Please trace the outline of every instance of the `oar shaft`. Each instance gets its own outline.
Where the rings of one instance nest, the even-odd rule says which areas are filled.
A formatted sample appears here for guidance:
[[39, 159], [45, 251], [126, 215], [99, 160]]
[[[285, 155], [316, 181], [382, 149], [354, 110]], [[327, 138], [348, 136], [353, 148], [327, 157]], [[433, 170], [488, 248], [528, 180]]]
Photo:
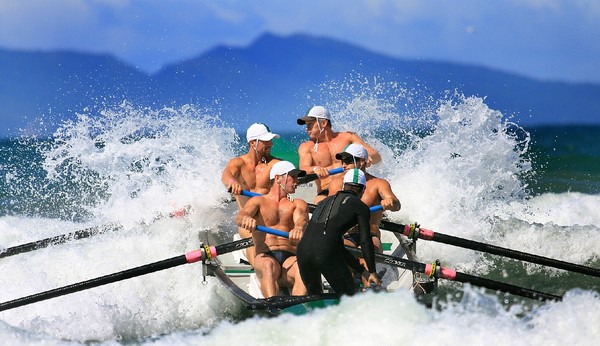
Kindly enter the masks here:
[[[421, 228], [417, 230], [416, 236], [421, 239], [434, 241], [442, 243], [484, 252], [507, 257], [528, 262], [579, 273], [597, 277], [600, 277], [600, 270], [595, 268], [585, 266], [523, 252], [493, 245], [470, 240], [440, 233], [434, 232], [431, 230]], [[395, 224], [390, 222], [382, 221], [381, 228], [394, 232], [400, 233], [410, 238], [412, 238], [410, 225]]]
[[459, 272], [455, 272], [455, 281], [471, 284], [477, 286], [500, 291], [532, 299], [545, 301], [550, 300], [561, 301], [563, 297], [538, 291], [517, 286], [487, 279]]
[[600, 270], [595, 268], [585, 266], [545, 257], [510, 249], [497, 246], [459, 238], [452, 236], [443, 234], [435, 233], [432, 240], [444, 243], [471, 249], [481, 251], [492, 254], [499, 255], [515, 259], [552, 267], [597, 277], [600, 277]]
[[[305, 176], [298, 178], [298, 183], [301, 184], [305, 184], [309, 182], [313, 181], [319, 178], [317, 174], [315, 173], [309, 173], [311, 174], [306, 174]], [[341, 173], [344, 171], [343, 167], [338, 167], [332, 169], [328, 171], [330, 175], [333, 175]]]
[[115, 273], [58, 288], [5, 302], [0, 304], [0, 311], [6, 310], [61, 296], [92, 288], [155, 272], [189, 263], [193, 263], [218, 256], [218, 255], [230, 252], [247, 247], [252, 246], [252, 238], [246, 238], [240, 240], [216, 246], [207, 246], [201, 249], [192, 251], [188, 253], [138, 267]]
[[40, 240], [19, 245], [8, 248], [0, 252], [0, 258], [7, 257], [31, 251], [47, 247], [53, 245], [61, 244], [69, 241], [81, 239], [106, 232], [110, 230], [115, 230], [121, 228], [120, 224], [112, 223], [106, 225], [79, 230], [71, 233], [51, 237]]
[[[431, 264], [425, 264], [383, 254], [375, 254], [376, 261], [386, 264], [413, 271], [423, 273], [431, 277], [436, 277], [448, 280], [472, 284], [476, 286], [509, 293], [516, 295], [538, 300], [562, 300], [561, 296], [554, 295], [504, 283], [475, 276], [463, 273], [447, 268], [441, 267], [437, 268]], [[346, 246], [347, 249], [359, 255], [362, 252], [357, 248]]]
[[153, 263], [139, 267], [107, 275], [100, 277], [39, 293], [24, 297], [0, 304], [0, 311], [6, 310], [65, 295], [84, 290], [135, 277], [162, 270], [187, 263], [186, 255], [181, 255], [169, 259]]
[[[47, 247], [51, 245], [58, 245], [69, 241], [81, 239], [104, 233], [110, 230], [117, 230], [123, 227], [118, 223], [110, 223], [100, 226], [98, 226], [80, 230], [70, 233], [47, 238], [24, 244], [19, 245], [2, 250], [0, 250], [0, 258], [7, 257]], [[169, 214], [169, 217], [178, 217], [185, 216], [192, 207], [188, 205], [181, 209], [174, 211]], [[164, 215], [161, 215], [153, 220], [164, 217]]]

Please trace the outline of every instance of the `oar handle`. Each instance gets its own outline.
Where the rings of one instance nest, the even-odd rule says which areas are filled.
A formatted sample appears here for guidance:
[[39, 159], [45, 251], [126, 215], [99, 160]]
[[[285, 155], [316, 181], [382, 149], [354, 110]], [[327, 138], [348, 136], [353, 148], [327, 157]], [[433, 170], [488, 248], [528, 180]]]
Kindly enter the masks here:
[[[313, 181], [319, 178], [317, 174], [315, 173], [309, 173], [311, 174], [306, 174], [305, 176], [298, 178], [298, 183], [301, 184], [305, 184], [309, 182]], [[339, 167], [328, 170], [329, 174], [329, 175], [333, 175], [341, 173], [344, 171], [343, 167]]]
[[262, 196], [262, 194], [246, 190], [242, 190], [241, 195], [249, 197]]
[[289, 233], [285, 232], [275, 229], [259, 225], [257, 225], [256, 229], [262, 232], [271, 234], [287, 238], [289, 238]]
[[[241, 196], [242, 195], [249, 197], [262, 196], [263, 196], [262, 194], [246, 190], [242, 190]], [[376, 205], [369, 208], [371, 212], [383, 211], [383, 207], [380, 205]]]
[[382, 209], [384, 208], [380, 205], [375, 205], [377, 206], [373, 206], [369, 208], [372, 213], [375, 212], [384, 210]]

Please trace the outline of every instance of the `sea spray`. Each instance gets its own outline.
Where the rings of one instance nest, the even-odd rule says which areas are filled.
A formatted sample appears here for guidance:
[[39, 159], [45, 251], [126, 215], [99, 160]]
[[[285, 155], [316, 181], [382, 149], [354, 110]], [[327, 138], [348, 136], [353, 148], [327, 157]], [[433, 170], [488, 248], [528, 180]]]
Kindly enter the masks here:
[[[354, 76], [342, 81], [322, 86], [325, 99], [336, 99], [327, 105], [332, 111], [332, 122], [335, 130], [354, 131], [382, 154], [383, 162], [367, 168], [370, 173], [388, 180], [402, 204], [402, 211], [387, 214], [391, 220], [403, 223], [419, 222], [423, 227], [462, 237], [482, 241], [490, 239], [495, 215], [503, 213], [511, 202], [525, 200], [529, 195], [524, 177], [532, 172], [528, 155], [530, 136], [526, 131], [500, 112], [489, 108], [482, 98], [465, 96], [457, 92], [448, 92], [443, 98], [434, 100], [425, 89], [413, 89], [397, 82], [389, 82], [381, 78], [369, 78]], [[450, 264], [474, 263], [474, 268], [478, 268], [478, 254], [453, 247], [421, 242], [420, 253], [424, 259], [433, 260], [442, 256]]]
[[[23, 184], [24, 188], [31, 198], [58, 195], [61, 203], [47, 203], [42, 208], [62, 208], [65, 221], [30, 216], [30, 227], [13, 233], [10, 244], [16, 244], [45, 237], [114, 220], [124, 226], [120, 230], [39, 250], [27, 256], [15, 256], [3, 259], [0, 269], [4, 278], [0, 301], [6, 301], [180, 255], [199, 246], [199, 232], [209, 230], [231, 218], [224, 205], [229, 196], [220, 182], [220, 173], [227, 160], [234, 154], [237, 137], [234, 131], [221, 123], [218, 116], [191, 106], [179, 108], [154, 110], [124, 104], [119, 108], [108, 109], [98, 114], [79, 114], [77, 120], [65, 123], [54, 135], [52, 139], [37, 146], [45, 183], [44, 188], [28, 190], [31, 185]], [[68, 340], [133, 340], [174, 330], [206, 328], [221, 320], [238, 315], [240, 306], [212, 277], [203, 282], [198, 266], [188, 265], [80, 292], [2, 313], [2, 320], [32, 332], [52, 335]], [[193, 214], [185, 218], [169, 218], [167, 213], [187, 205], [192, 205]], [[79, 210], [77, 217], [71, 214], [73, 210]]]

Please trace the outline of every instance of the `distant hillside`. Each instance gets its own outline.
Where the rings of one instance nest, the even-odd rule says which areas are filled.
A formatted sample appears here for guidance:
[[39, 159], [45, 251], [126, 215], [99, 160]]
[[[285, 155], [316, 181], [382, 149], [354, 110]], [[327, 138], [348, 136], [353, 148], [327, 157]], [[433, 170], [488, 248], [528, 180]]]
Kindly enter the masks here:
[[[379, 76], [389, 81], [399, 81], [409, 86], [424, 85], [433, 96], [440, 95], [446, 90], [458, 89], [466, 95], [486, 96], [486, 104], [507, 114], [519, 114], [519, 123], [528, 124], [600, 123], [600, 85], [545, 82], [480, 67], [438, 62], [395, 59], [335, 40], [299, 35], [280, 37], [266, 34], [246, 48], [218, 47], [195, 58], [165, 67], [154, 75], [149, 76], [107, 55], [95, 55], [71, 52], [23, 52], [0, 50], [0, 115], [3, 120], [0, 136], [5, 137], [10, 129], [36, 127], [40, 116], [65, 119], [86, 108], [102, 107], [127, 100], [138, 105], [156, 107], [178, 105], [189, 103], [212, 106], [217, 104], [223, 119], [243, 129], [252, 121], [260, 119], [278, 128], [293, 128], [296, 115], [303, 112], [314, 102], [327, 102], [314, 90], [322, 83], [343, 80], [355, 72], [364, 77]], [[309, 94], [314, 101], [306, 101]]]

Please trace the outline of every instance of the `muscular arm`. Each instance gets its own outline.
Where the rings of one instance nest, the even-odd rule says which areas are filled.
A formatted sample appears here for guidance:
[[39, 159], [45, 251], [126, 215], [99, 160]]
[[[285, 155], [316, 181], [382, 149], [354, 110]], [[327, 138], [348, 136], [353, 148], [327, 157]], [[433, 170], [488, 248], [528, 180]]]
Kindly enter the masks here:
[[308, 222], [309, 217], [308, 214], [308, 205], [305, 201], [300, 199], [295, 199], [294, 203], [296, 207], [293, 214], [293, 217], [295, 228], [298, 228], [304, 230]]
[[378, 191], [383, 209], [387, 210], [396, 211], [400, 210], [401, 206], [401, 203], [393, 192], [389, 183], [385, 180], [381, 179], [378, 187]]
[[312, 173], [314, 167], [312, 155], [310, 151], [313, 146], [311, 141], [309, 141], [301, 144], [298, 149], [299, 159], [299, 169], [307, 171], [308, 173]]
[[235, 158], [230, 160], [224, 170], [222, 174], [221, 180], [223, 184], [231, 192], [235, 195], [241, 194], [242, 187], [238, 180], [238, 178], [240, 175], [241, 166], [243, 165], [243, 160], [239, 158]]
[[257, 223], [257, 215], [260, 208], [260, 201], [263, 197], [258, 196], [250, 198], [243, 208], [239, 211], [235, 218], [235, 221], [238, 226], [252, 232], [256, 229]]
[[259, 221], [263, 222], [260, 212], [260, 208], [263, 197], [258, 196], [250, 198], [243, 208], [238, 213], [235, 218], [235, 221], [238, 226], [251, 232], [254, 245], [256, 249], [255, 254], [260, 254], [265, 252], [269, 249], [266, 243], [266, 234], [255, 229]]

